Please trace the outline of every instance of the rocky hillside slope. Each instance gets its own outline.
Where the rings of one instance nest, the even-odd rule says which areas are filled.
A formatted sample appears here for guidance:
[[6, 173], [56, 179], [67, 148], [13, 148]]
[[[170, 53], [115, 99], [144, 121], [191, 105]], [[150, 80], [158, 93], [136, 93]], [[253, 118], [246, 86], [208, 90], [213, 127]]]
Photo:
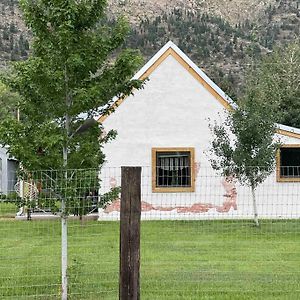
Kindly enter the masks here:
[[261, 16], [262, 16], [266, 8], [270, 5], [275, 5], [277, 0], [108, 0], [109, 8], [112, 13], [124, 13], [128, 15], [133, 22], [138, 23], [140, 19], [146, 16], [151, 18], [159, 14], [173, 10], [174, 8], [181, 9], [187, 9], [194, 12], [201, 11], [220, 17], [232, 24], [243, 22], [247, 19], [253, 21], [257, 20]]
[[[289, 43], [300, 37], [300, 0], [108, 0], [108, 15], [113, 18], [120, 14], [127, 15], [132, 26], [132, 31], [129, 37], [128, 46], [140, 49], [146, 60], [151, 56], [168, 40], [172, 40], [215, 80], [225, 90], [232, 96], [240, 92], [247, 67], [255, 64], [257, 59], [271, 51], [276, 45]], [[26, 59], [30, 51], [29, 47], [30, 35], [22, 20], [17, 0], [0, 0], [0, 69], [8, 66], [10, 61]]]

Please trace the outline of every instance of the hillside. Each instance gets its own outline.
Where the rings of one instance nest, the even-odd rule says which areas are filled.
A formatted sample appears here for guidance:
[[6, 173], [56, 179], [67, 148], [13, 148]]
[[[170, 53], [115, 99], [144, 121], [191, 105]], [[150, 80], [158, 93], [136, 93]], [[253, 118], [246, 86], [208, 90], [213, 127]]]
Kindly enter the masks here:
[[214, 14], [209, 14], [206, 9], [191, 10], [179, 7], [167, 10], [151, 18], [147, 16], [141, 19], [139, 25], [133, 29], [128, 43], [131, 47], [140, 49], [144, 56], [148, 58], [166, 42], [171, 39], [200, 66], [219, 85], [230, 95], [234, 97], [241, 92], [243, 84], [245, 71], [250, 67], [263, 55], [271, 52], [274, 46], [288, 43], [299, 38], [300, 22], [299, 0], [281, 0], [269, 5], [255, 15], [255, 19], [242, 18], [239, 22], [234, 24], [223, 18]]
[[[168, 40], [172, 40], [215, 80], [221, 87], [233, 97], [241, 91], [243, 84], [245, 70], [250, 66], [261, 56], [271, 51], [275, 45], [285, 44], [298, 38], [300, 34], [300, 0], [150, 0], [108, 0], [108, 14], [113, 19], [121, 13], [127, 15], [131, 24], [132, 28], [127, 45], [131, 47], [140, 49], [146, 60], [151, 56]], [[0, 0], [0, 69], [8, 66], [9, 62], [28, 58], [30, 35], [25, 26], [18, 8], [18, 0]]]
[[195, 13], [198, 11], [205, 12], [220, 17], [234, 25], [235, 23], [243, 22], [247, 19], [254, 21], [263, 15], [266, 8], [270, 5], [275, 5], [277, 0], [200, 0], [109, 0], [109, 7], [113, 14], [120, 13], [124, 13], [129, 16], [134, 23], [139, 23], [139, 20], [144, 17], [154, 17], [158, 14], [171, 11], [175, 8], [180, 9], [187, 9]]
[[13, 61], [21, 59], [26, 59], [28, 55], [29, 48], [29, 44], [28, 40], [30, 35], [27, 30], [22, 19], [22, 16], [17, 4], [17, 0], [0, 0], [0, 68], [6, 66], [9, 61]]

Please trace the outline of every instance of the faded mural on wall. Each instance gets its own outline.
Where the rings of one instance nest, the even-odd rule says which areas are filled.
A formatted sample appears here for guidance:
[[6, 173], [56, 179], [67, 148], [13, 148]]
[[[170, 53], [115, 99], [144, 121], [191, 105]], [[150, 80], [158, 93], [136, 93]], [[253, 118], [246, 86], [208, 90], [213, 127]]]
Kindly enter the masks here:
[[[232, 209], [237, 211], [237, 193], [236, 184], [237, 182], [234, 176], [229, 176], [220, 180], [220, 184], [222, 187], [224, 192], [223, 197], [221, 201], [222, 205], [217, 205], [213, 203], [197, 202], [192, 204], [188, 206], [177, 205], [171, 206], [162, 206], [154, 205], [142, 199], [141, 206], [143, 212], [154, 211], [161, 211], [159, 212], [168, 211], [173, 211], [179, 213], [205, 213], [213, 209], [220, 213], [228, 213]], [[106, 206], [104, 213], [108, 214], [114, 212], [120, 212], [120, 199], [115, 199], [112, 203]], [[114, 177], [110, 177], [109, 182], [110, 188], [113, 188], [117, 186], [117, 179]], [[200, 163], [196, 162], [194, 166], [196, 179], [197, 179], [199, 173], [200, 167]]]

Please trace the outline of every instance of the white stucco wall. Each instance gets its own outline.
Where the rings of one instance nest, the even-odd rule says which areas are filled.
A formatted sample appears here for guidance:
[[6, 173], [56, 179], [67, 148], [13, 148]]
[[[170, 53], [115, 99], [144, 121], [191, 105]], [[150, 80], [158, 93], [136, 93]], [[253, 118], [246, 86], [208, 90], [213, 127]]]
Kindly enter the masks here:
[[[211, 139], [211, 135], [208, 124], [214, 120], [220, 121], [224, 116], [224, 108], [219, 101], [192, 76], [180, 63], [170, 55], [149, 77], [144, 89], [135, 92], [134, 96], [128, 97], [103, 123], [106, 132], [112, 129], [117, 130], [118, 134], [116, 139], [103, 147], [107, 162], [102, 172], [102, 192], [107, 191], [113, 182], [120, 186], [120, 166], [143, 166], [142, 200], [154, 206], [167, 209], [152, 209], [142, 214], [146, 218], [175, 218], [182, 219], [205, 218], [252, 217], [252, 209], [249, 189], [236, 185], [237, 195], [237, 211], [232, 206], [227, 212], [221, 211], [224, 200], [224, 181], [211, 169], [208, 157]], [[195, 186], [196, 190], [192, 193], [152, 193], [151, 178], [151, 151], [152, 147], [195, 147], [195, 160], [199, 167]], [[300, 183], [276, 183], [275, 174], [272, 174], [268, 180], [258, 190], [258, 203], [259, 213], [269, 217], [300, 217], [299, 195], [300, 191]], [[201, 203], [205, 205], [199, 209], [203, 208], [203, 212], [184, 212], [178, 213], [181, 207], [189, 207]], [[100, 219], [117, 218], [118, 212], [106, 213], [100, 210]], [[290, 144], [298, 144], [300, 140], [281, 136], [282, 142]], [[210, 208], [206, 212], [205, 204], [212, 204]], [[288, 202], [293, 204], [289, 207], [284, 204]]]
[[109, 166], [132, 165], [136, 165], [151, 166], [151, 147], [195, 147], [196, 151], [197, 160], [206, 165], [208, 160], [204, 158], [203, 151], [208, 149], [210, 134], [208, 126], [208, 118], [214, 119], [218, 118], [218, 113], [222, 113], [223, 108], [217, 100], [201, 85], [170, 55], [151, 75], [144, 89], [136, 92], [134, 96], [129, 97], [105, 120], [104, 125], [105, 130], [115, 129], [119, 133], [116, 140], [105, 146], [104, 150]]

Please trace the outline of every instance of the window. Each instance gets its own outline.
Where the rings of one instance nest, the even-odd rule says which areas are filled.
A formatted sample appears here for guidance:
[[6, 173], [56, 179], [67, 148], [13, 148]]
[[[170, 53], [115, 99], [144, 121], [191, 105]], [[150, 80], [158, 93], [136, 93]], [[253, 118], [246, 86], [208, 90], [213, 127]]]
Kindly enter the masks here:
[[296, 181], [300, 181], [300, 145], [282, 145], [278, 151], [277, 160], [277, 181], [281, 181], [284, 182], [286, 181], [291, 182]]
[[152, 148], [152, 192], [193, 192], [195, 188], [194, 185], [194, 148]]

